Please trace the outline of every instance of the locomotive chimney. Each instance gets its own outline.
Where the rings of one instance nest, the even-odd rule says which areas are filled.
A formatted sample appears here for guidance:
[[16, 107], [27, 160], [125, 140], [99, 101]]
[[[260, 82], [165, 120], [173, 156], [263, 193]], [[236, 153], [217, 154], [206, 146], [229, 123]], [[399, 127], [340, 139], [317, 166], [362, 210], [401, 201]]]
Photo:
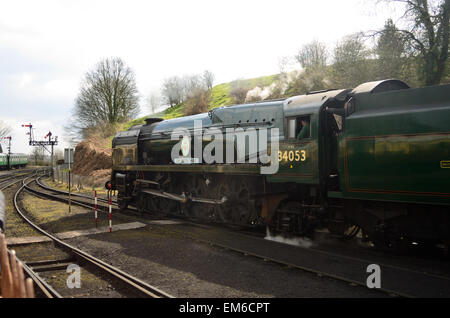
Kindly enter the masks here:
[[156, 122], [159, 122], [165, 120], [161, 118], [146, 118], [145, 120], [146, 124], [144, 125], [150, 125]]

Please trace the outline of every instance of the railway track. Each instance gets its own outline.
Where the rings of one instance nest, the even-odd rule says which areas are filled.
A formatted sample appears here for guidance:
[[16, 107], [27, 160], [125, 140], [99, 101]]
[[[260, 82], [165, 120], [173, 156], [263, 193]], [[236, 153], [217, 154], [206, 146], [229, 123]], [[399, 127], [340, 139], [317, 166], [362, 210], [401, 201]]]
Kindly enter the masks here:
[[[65, 191], [52, 188], [43, 184], [40, 180], [40, 178], [35, 179], [37, 185], [41, 188], [57, 194], [68, 195], [68, 191]], [[88, 195], [76, 193], [71, 193], [71, 197], [76, 197], [85, 199], [89, 199], [90, 201], [94, 200], [94, 197]], [[101, 202], [108, 203], [108, 199], [107, 198], [97, 197], [98, 201]], [[113, 199], [112, 200], [113, 205], [117, 206], [117, 200]]]
[[[260, 236], [252, 235], [213, 225], [195, 223], [183, 220], [183, 226], [177, 228], [176, 226], [170, 227], [164, 224], [164, 229], [191, 240], [265, 261], [310, 273], [320, 276], [342, 281], [351, 285], [366, 288], [367, 268], [368, 264], [378, 264], [381, 268], [383, 279], [382, 288], [376, 289], [378, 292], [393, 296], [412, 298], [417, 297], [450, 297], [450, 275], [441, 275], [397, 265], [371, 257], [360, 257], [356, 255], [345, 255], [331, 251], [309, 248], [296, 247], [265, 240]], [[218, 227], [224, 234], [215, 236], [213, 240], [199, 234], [198, 228], [204, 228], [206, 233], [210, 230], [217, 231]], [[39, 186], [49, 191], [55, 191], [53, 189], [38, 182]], [[61, 195], [67, 195], [65, 191], [56, 190]], [[196, 230], [190, 231], [188, 225]], [[284, 251], [287, 253], [276, 252], [272, 251]], [[92, 197], [88, 198], [92, 203]]]
[[[68, 192], [66, 191], [55, 189], [44, 184], [39, 180], [44, 176], [40, 176], [40, 177], [33, 180], [39, 188], [43, 190], [37, 190], [27, 185], [26, 190], [34, 194], [39, 196], [53, 199], [62, 202], [68, 202]], [[94, 197], [87, 195], [75, 193], [71, 193], [71, 202], [77, 205], [88, 208], [92, 208], [93, 206]], [[99, 203], [98, 206], [100, 210], [107, 211], [108, 199], [99, 197], [97, 199]], [[116, 200], [112, 199], [113, 211], [118, 211], [117, 204]]]
[[0, 175], [0, 190], [7, 188], [12, 185], [21, 181], [23, 176], [28, 176], [32, 174], [37, 174], [37, 173], [42, 170], [33, 170], [29, 171], [18, 171], [6, 174]]
[[27, 188], [29, 189], [28, 185], [31, 181], [29, 176], [22, 178], [22, 184], [19, 189], [15, 192], [13, 201], [16, 212], [33, 228], [50, 239], [57, 248], [64, 250], [64, 252], [69, 256], [61, 259], [56, 259], [34, 262], [23, 260], [24, 269], [28, 276], [33, 279], [39, 291], [48, 298], [58, 298], [62, 297], [60, 293], [46, 282], [38, 273], [39, 271], [58, 270], [66, 270], [68, 265], [75, 260], [93, 268], [107, 276], [114, 281], [124, 286], [122, 289], [134, 297], [171, 298], [172, 296], [121, 270], [71, 245], [64, 242], [50, 233], [47, 232], [30, 220], [20, 206], [19, 201], [19, 197], [23, 191]]

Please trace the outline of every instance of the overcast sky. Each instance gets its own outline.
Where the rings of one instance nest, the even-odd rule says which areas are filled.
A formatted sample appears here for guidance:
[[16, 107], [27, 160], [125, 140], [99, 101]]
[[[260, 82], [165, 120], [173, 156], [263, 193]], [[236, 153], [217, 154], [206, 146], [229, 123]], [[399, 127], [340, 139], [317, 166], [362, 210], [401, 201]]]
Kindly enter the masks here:
[[[149, 113], [144, 109], [145, 99], [151, 91], [159, 89], [164, 78], [174, 75], [195, 74], [209, 68], [216, 76], [216, 84], [240, 78], [248, 78], [278, 73], [279, 58], [294, 55], [301, 46], [315, 39], [327, 43], [330, 49], [344, 36], [353, 33], [381, 28], [388, 17], [396, 19], [401, 13], [401, 8], [388, 7], [373, 0], [322, 0], [292, 1], [282, 0], [262, 1], [239, 0], [129, 1], [61, 1], [10, 1], [2, 0], [0, 4], [0, 120], [6, 121], [12, 128], [13, 152], [31, 152], [24, 129], [19, 125], [30, 122], [36, 127], [35, 134], [42, 139], [49, 129], [62, 140], [63, 126], [73, 120], [70, 115], [83, 75], [95, 66], [98, 61], [106, 57], [120, 57], [135, 71], [137, 83], [141, 96], [141, 116]], [[63, 141], [59, 148], [67, 146]]]

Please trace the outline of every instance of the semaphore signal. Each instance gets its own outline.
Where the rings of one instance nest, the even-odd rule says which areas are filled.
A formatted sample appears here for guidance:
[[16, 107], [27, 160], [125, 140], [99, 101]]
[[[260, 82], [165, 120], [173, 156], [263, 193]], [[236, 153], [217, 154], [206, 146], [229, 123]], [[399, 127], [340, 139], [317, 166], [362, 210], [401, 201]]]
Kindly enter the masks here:
[[[51, 154], [51, 159], [52, 175], [53, 177], [53, 169], [54, 165], [53, 161], [53, 150], [54, 146], [58, 144], [58, 136], [53, 137], [52, 139], [52, 134], [50, 130], [44, 137], [44, 140], [35, 140], [33, 132], [33, 126], [30, 122], [30, 124], [22, 124], [22, 127], [29, 128], [29, 132], [25, 133], [30, 136], [29, 137], [29, 145], [32, 146], [40, 146], [42, 147]], [[46, 146], [51, 146], [51, 150], [47, 150]]]

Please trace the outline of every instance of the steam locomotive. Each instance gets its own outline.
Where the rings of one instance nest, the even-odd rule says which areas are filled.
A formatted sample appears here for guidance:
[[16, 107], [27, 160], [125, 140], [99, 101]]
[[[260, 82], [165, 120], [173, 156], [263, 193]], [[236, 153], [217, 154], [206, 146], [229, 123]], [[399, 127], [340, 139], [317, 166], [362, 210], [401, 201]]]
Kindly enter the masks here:
[[[113, 166], [109, 188], [118, 190], [118, 200], [122, 209], [132, 202], [141, 212], [164, 211], [195, 219], [249, 226], [267, 225], [274, 231], [295, 235], [306, 235], [318, 228], [325, 228], [335, 235], [346, 237], [361, 233], [365, 239], [384, 246], [416, 242], [437, 242], [450, 243], [450, 85], [411, 88], [399, 79], [363, 83], [354, 89], [345, 89], [318, 91], [285, 99], [217, 108], [207, 113], [167, 120], [148, 118], [145, 125], [138, 125], [116, 135], [113, 140]], [[255, 142], [258, 147], [267, 140], [266, 161], [254, 156]], [[277, 163], [276, 173], [263, 174], [261, 169]], [[242, 131], [245, 138], [225, 134], [229, 129]], [[213, 156], [213, 160], [205, 160], [202, 155], [208, 150]], [[244, 148], [244, 156], [236, 163], [236, 153]], [[301, 129], [307, 129], [306, 138], [298, 139]], [[187, 136], [176, 135], [183, 130]], [[216, 149], [210, 150], [214, 140]]]

